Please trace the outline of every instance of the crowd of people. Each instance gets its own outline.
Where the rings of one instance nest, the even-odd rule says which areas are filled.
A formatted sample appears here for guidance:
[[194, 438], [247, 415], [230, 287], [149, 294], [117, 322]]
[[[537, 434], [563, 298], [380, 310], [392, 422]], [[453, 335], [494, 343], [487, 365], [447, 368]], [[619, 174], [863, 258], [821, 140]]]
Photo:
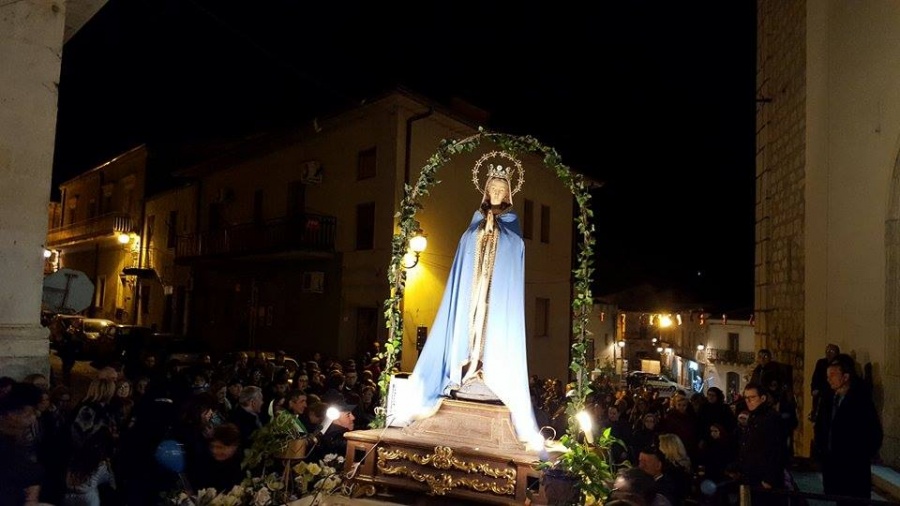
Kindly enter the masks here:
[[[667, 398], [654, 389], [615, 384], [607, 377], [598, 378], [586, 403], [598, 434], [608, 428], [612, 436], [621, 442], [613, 444], [612, 453], [623, 469], [614, 486], [613, 498], [628, 499], [634, 504], [679, 504], [708, 501], [700, 485], [706, 480], [718, 490], [736, 490], [736, 485], [746, 484], [765, 496], [758, 499], [766, 504], [780, 504], [778, 492], [795, 488], [789, 469], [794, 449], [793, 434], [799, 424], [797, 404], [793, 398], [791, 381], [767, 349], [760, 349], [749, 381], [740, 393], [728, 400], [721, 389], [709, 386], [704, 393], [686, 394], [679, 392]], [[813, 410], [810, 417], [815, 429], [813, 456], [822, 470], [825, 493], [846, 498], [870, 498], [871, 476], [869, 468], [881, 445], [882, 429], [872, 398], [871, 385], [860, 375], [855, 361], [832, 344], [818, 363], [812, 380]], [[565, 396], [558, 381], [532, 378], [532, 399], [539, 423], [551, 427], [558, 433], [566, 429]]]
[[[379, 402], [376, 382], [381, 372], [378, 360], [329, 360], [316, 355], [296, 366], [279, 351], [273, 360], [251, 359], [245, 352], [215, 364], [207, 357], [189, 368], [172, 361], [161, 365], [152, 353], [130, 368], [106, 367], [98, 371], [82, 397], [55, 380], [36, 373], [19, 382], [7, 377], [0, 378], [0, 500], [0, 505], [44, 502], [58, 505], [158, 504], [162, 494], [181, 488], [228, 490], [247, 476], [241, 465], [244, 450], [252, 445], [254, 433], [283, 412], [289, 414], [301, 434], [313, 434], [316, 442], [306, 456], [311, 463], [329, 453], [346, 454], [346, 431], [369, 428]], [[607, 429], [620, 442], [613, 445], [612, 455], [622, 469], [613, 494], [638, 504], [681, 504], [699, 498], [701, 482], [747, 484], [758, 490], [791, 488], [789, 465], [793, 449], [792, 435], [799, 422], [790, 384], [780, 383], [767, 350], [761, 350], [760, 364], [738, 397], [727, 399], [721, 389], [711, 386], [703, 394], [662, 396], [657, 391], [616, 384], [609, 377], [599, 376], [586, 403], [598, 434]], [[826, 494], [867, 498], [871, 488], [869, 465], [881, 445], [882, 432], [869, 385], [858, 375], [855, 360], [830, 345], [812, 380], [815, 456], [821, 464]], [[530, 381], [532, 403], [538, 424], [561, 434], [567, 430], [565, 385], [557, 379]], [[185, 467], [180, 477], [159, 464], [156, 452], [162, 441], [176, 441], [183, 450]], [[338, 417], [326, 424], [327, 407], [338, 407]], [[637, 496], [649, 493], [654, 499], [649, 503]]]
[[[273, 360], [251, 359], [246, 352], [215, 364], [208, 356], [188, 368], [174, 360], [163, 364], [151, 353], [132, 367], [107, 366], [99, 370], [81, 397], [68, 385], [37, 373], [17, 382], [8, 377], [0, 378], [0, 454], [0, 505], [49, 503], [54, 505], [159, 504], [162, 497], [174, 490], [214, 488], [225, 491], [242, 482], [250, 469], [242, 468], [243, 450], [252, 446], [254, 434], [282, 412], [289, 414], [299, 433], [313, 435], [306, 460], [313, 462], [331, 453], [343, 456], [346, 451], [345, 431], [369, 428], [379, 401], [376, 381], [381, 371], [377, 360], [368, 360], [363, 368], [353, 359], [338, 361], [315, 356], [296, 367], [279, 351]], [[175, 441], [185, 468], [174, 471], [157, 457], [162, 443]], [[336, 407], [338, 416], [325, 424], [327, 407]]]
[[[680, 392], [668, 397], [660, 396], [658, 391], [642, 388], [619, 387], [602, 378], [596, 383], [585, 407], [591, 415], [598, 434], [609, 428], [611, 436], [619, 440], [612, 448], [613, 456], [623, 468], [634, 467], [652, 478], [654, 493], [670, 504], [679, 505], [690, 499], [699, 499], [699, 484], [707, 478], [715, 483], [742, 481], [758, 486], [784, 487], [785, 481], [783, 473], [790, 454], [788, 439], [795, 425], [787, 418], [780, 416], [779, 398], [757, 384], [749, 382], [737, 402], [727, 403], [721, 388], [709, 387], [705, 394], [697, 393], [689, 397]], [[556, 431], [563, 430], [564, 411], [560, 410], [555, 382], [550, 381], [543, 396], [535, 395], [539, 412], [538, 418], [549, 422]], [[634, 480], [634, 470], [622, 477]]]

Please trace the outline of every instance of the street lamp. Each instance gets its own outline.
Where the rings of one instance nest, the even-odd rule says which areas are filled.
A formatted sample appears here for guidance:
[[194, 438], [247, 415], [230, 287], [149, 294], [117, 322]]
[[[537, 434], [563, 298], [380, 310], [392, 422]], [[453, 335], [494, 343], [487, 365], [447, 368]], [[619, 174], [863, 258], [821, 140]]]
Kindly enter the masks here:
[[669, 327], [673, 324], [672, 319], [670, 315], [666, 314], [667, 315], [660, 315], [658, 318], [658, 326], [661, 328], [665, 328]]
[[408, 252], [404, 255], [403, 262], [404, 269], [412, 269], [417, 265], [421, 254], [427, 247], [427, 239], [420, 230], [415, 236], [410, 239]]
[[673, 320], [670, 314], [658, 314], [656, 318], [657, 326], [657, 339], [653, 343], [662, 345], [664, 343], [663, 334], [662, 336], [663, 329], [667, 329], [673, 325]]

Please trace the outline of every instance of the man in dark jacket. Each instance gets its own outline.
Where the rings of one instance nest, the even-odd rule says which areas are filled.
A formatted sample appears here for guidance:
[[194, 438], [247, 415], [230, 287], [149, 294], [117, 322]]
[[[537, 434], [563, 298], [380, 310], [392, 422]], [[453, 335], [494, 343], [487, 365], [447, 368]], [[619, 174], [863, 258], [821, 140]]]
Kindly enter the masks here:
[[664, 455], [655, 445], [640, 450], [637, 467], [652, 477], [655, 483], [656, 492], [666, 498], [671, 505], [683, 505], [689, 485], [689, 477], [684, 473], [679, 473], [676, 467], [667, 461]]
[[828, 344], [825, 349], [825, 356], [817, 360], [811, 381], [812, 408], [809, 417], [810, 421], [816, 421], [820, 401], [823, 395], [830, 395], [831, 391], [827, 378], [827, 370], [828, 366], [836, 357], [840, 352], [839, 346], [832, 344]]
[[259, 416], [263, 403], [263, 396], [262, 391], [259, 387], [253, 386], [247, 386], [242, 389], [239, 399], [239, 405], [235, 407], [229, 417], [229, 421], [237, 426], [240, 430], [241, 436], [242, 447], [247, 449], [250, 445], [250, 440], [253, 433], [262, 426]]
[[[789, 383], [782, 373], [782, 365], [772, 359], [772, 354], [770, 350], [766, 349], [760, 349], [757, 353], [757, 365], [753, 370], [751, 374], [750, 382], [761, 386], [766, 394], [770, 395], [772, 391], [771, 387], [775, 382], [779, 388]], [[769, 401], [773, 400], [770, 397]]]
[[784, 488], [785, 453], [780, 445], [783, 440], [780, 416], [767, 402], [767, 392], [760, 384], [748, 383], [743, 392], [743, 398], [746, 403], [749, 416], [746, 429], [740, 433], [738, 463], [741, 482], [752, 487], [773, 488]]
[[815, 426], [815, 434], [817, 455], [822, 465], [824, 493], [870, 499], [872, 486], [870, 464], [882, 445], [883, 431], [869, 388], [856, 374], [855, 361], [849, 355], [839, 354], [827, 367], [827, 379], [832, 392], [822, 398]]
[[334, 419], [329, 414], [325, 422], [327, 426], [321, 435], [316, 435], [317, 442], [314, 448], [310, 450], [310, 453], [306, 460], [309, 462], [317, 462], [329, 454], [335, 454], [341, 457], [345, 456], [347, 449], [347, 442], [344, 437], [345, 433], [354, 430], [354, 418], [353, 412], [356, 406], [348, 404], [342, 401], [339, 401], [330, 405], [337, 410], [337, 413], [333, 413]]

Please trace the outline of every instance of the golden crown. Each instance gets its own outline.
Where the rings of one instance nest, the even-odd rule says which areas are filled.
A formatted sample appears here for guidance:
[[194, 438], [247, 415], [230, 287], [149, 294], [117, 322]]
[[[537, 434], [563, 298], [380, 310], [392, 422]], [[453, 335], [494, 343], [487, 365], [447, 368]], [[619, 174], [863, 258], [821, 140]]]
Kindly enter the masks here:
[[504, 167], [499, 164], [489, 164], [489, 169], [487, 173], [488, 178], [500, 178], [508, 181], [512, 178], [513, 168], [509, 166]]
[[[510, 198], [522, 189], [521, 188], [524, 182], [524, 170], [520, 161], [511, 154], [504, 151], [492, 151], [482, 156], [475, 164], [472, 171], [472, 181], [479, 193], [483, 192], [487, 181], [483, 185], [479, 180], [479, 172], [482, 165], [487, 161], [493, 158], [499, 158], [507, 160], [509, 163], [505, 166], [498, 163], [492, 163], [488, 164], [487, 175], [487, 180], [493, 178], [499, 178], [504, 179], [510, 183]], [[513, 185], [513, 176], [519, 175], [514, 187]]]

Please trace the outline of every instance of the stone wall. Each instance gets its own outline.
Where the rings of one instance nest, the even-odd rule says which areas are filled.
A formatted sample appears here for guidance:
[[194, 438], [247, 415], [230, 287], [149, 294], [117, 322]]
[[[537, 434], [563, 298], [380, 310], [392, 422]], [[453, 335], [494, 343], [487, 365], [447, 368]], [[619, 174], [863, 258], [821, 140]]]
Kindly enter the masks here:
[[[758, 4], [757, 23], [758, 46], [757, 61], [757, 119], [755, 297], [757, 348], [769, 348], [777, 361], [792, 365], [794, 390], [802, 414], [806, 397], [804, 371], [804, 306], [805, 260], [804, 237], [806, 167], [805, 150], [806, 118], [806, 55], [805, 51], [806, 1], [787, 2], [760, 0]], [[797, 452], [803, 453], [809, 436], [804, 437], [802, 428], [796, 439]]]

